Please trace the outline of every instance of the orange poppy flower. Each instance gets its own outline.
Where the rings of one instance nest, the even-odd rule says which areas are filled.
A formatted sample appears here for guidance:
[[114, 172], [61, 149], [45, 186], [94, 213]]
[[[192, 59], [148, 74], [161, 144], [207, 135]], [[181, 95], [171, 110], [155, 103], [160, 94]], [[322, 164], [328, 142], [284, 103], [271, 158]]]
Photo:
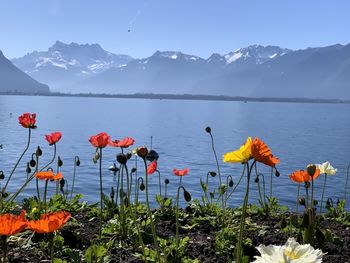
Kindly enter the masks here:
[[48, 135], [45, 135], [45, 139], [49, 142], [49, 145], [53, 145], [54, 144], [60, 140], [62, 136], [62, 133], [60, 132], [55, 132]]
[[107, 133], [103, 132], [98, 134], [94, 136], [92, 136], [90, 137], [89, 142], [94, 146], [99, 148], [103, 148], [107, 146], [110, 140], [110, 136]]
[[189, 169], [188, 168], [182, 169], [184, 170], [179, 170], [175, 168], [174, 170], [173, 168], [173, 171], [174, 175], [179, 176], [184, 176], [188, 174], [189, 173]]
[[60, 172], [56, 174], [55, 174], [51, 171], [38, 171], [40, 172], [36, 172], [35, 176], [37, 179], [44, 180], [57, 180], [55, 181], [62, 179], [63, 177], [62, 173]]
[[59, 211], [61, 212], [57, 212], [45, 214], [41, 215], [40, 219], [38, 220], [32, 220], [28, 222], [28, 228], [37, 233], [43, 233], [41, 234], [47, 233], [51, 233], [57, 230], [63, 226], [70, 218], [71, 214], [65, 211]]
[[289, 174], [289, 178], [293, 181], [297, 183], [302, 183], [307, 182], [311, 180], [315, 180], [320, 174], [320, 170], [317, 168], [315, 173], [312, 177], [307, 171], [308, 170], [298, 170], [294, 172], [290, 175]]
[[255, 138], [251, 146], [251, 154], [255, 160], [271, 167], [273, 167], [280, 162], [278, 158], [274, 157], [271, 151], [267, 145], [261, 140], [259, 138]]
[[25, 218], [25, 214], [26, 212], [24, 209], [19, 216], [18, 216], [11, 214], [6, 214], [0, 215], [0, 235], [3, 236], [9, 236], [14, 235], [24, 230], [27, 226], [27, 222]]
[[150, 163], [147, 169], [147, 174], [150, 175], [154, 173], [157, 169], [157, 161], [154, 161]]
[[19, 124], [20, 124], [25, 128], [35, 128], [36, 118], [36, 114], [25, 113], [18, 117]]
[[124, 139], [120, 140], [116, 140], [114, 141], [110, 140], [108, 144], [113, 147], [116, 147], [127, 148], [132, 145], [134, 144], [135, 140], [133, 138], [129, 137], [125, 137]]

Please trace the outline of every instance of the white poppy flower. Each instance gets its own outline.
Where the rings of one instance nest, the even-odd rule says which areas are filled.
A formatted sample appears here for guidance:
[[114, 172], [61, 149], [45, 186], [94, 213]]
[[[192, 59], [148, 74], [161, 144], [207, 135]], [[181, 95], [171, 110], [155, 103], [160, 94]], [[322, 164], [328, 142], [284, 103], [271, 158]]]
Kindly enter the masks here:
[[310, 244], [301, 245], [297, 242], [296, 242], [294, 238], [289, 238], [285, 245], [281, 246], [276, 246], [270, 245], [268, 246], [260, 245], [257, 248], [261, 255], [256, 257], [255, 263], [322, 263], [322, 257], [324, 254], [320, 249], [314, 249]]
[[316, 165], [319, 170], [320, 168], [320, 173], [323, 174], [330, 175], [334, 175], [337, 171], [337, 169], [333, 167], [330, 163], [330, 162], [326, 161], [328, 162], [321, 163], [323, 164], [318, 164]]

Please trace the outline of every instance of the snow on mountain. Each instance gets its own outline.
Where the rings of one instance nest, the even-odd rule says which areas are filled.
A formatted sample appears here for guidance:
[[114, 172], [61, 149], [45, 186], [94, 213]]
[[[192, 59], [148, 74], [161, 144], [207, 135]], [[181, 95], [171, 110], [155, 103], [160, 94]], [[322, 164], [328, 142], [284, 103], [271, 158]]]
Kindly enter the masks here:
[[227, 64], [229, 64], [237, 62], [248, 61], [252, 63], [259, 64], [261, 64], [271, 59], [279, 57], [284, 55], [292, 51], [292, 50], [287, 49], [283, 49], [279, 47], [275, 46], [266, 46], [256, 45], [252, 45], [245, 48], [240, 48], [233, 52], [231, 52], [225, 55], [224, 56], [225, 59]]
[[11, 61], [22, 70], [36, 79], [40, 81], [48, 84], [54, 89], [58, 89], [63, 86], [70, 85], [79, 80], [96, 75], [110, 68], [117, 68], [125, 65], [129, 62], [133, 60], [133, 58], [127, 55], [117, 55], [104, 50], [97, 44], [80, 44], [74, 43], [68, 44], [58, 41], [46, 51], [39, 52], [35, 51], [20, 58], [16, 58]]

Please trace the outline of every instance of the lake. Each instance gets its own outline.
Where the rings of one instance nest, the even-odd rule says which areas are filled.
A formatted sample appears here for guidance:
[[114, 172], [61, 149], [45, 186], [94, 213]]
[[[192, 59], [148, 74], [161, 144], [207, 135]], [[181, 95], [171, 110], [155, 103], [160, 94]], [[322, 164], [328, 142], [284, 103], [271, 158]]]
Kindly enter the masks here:
[[[350, 162], [350, 104], [316, 104], [294, 103], [205, 101], [99, 98], [62, 97], [18, 96], [0, 96], [0, 143], [4, 145], [0, 152], [0, 168], [7, 176], [25, 146], [28, 131], [19, 125], [17, 117], [25, 112], [37, 113], [37, 129], [33, 131], [31, 146], [13, 177], [8, 189], [10, 192], [15, 190], [25, 181], [26, 175], [25, 171], [26, 163], [39, 144], [44, 153], [40, 164], [44, 164], [52, 157], [53, 149], [44, 139], [44, 135], [56, 131], [61, 131], [63, 135], [61, 140], [57, 145], [58, 154], [64, 162], [62, 171], [70, 186], [73, 170], [74, 156], [79, 155], [82, 165], [77, 168], [76, 191], [84, 195], [83, 199], [90, 202], [99, 201], [99, 186], [98, 165], [92, 162], [95, 150], [88, 141], [90, 136], [104, 131], [111, 135], [113, 139], [119, 139], [125, 136], [133, 137], [136, 141], [135, 146], [149, 145], [153, 136], [153, 147], [160, 155], [158, 166], [163, 178], [168, 177], [170, 181], [168, 191], [170, 195], [175, 195], [179, 179], [171, 173], [173, 168], [190, 168], [190, 173], [183, 180], [183, 184], [193, 197], [200, 198], [202, 193], [199, 183], [200, 178], [205, 178], [208, 171], [216, 171], [215, 159], [211, 147], [210, 137], [205, 131], [205, 126], [211, 126], [223, 176], [232, 175], [236, 183], [241, 174], [242, 164], [223, 164], [222, 154], [239, 148], [248, 136], [261, 138], [281, 160], [278, 169], [282, 175], [278, 178], [274, 177], [274, 194], [282, 204], [294, 207], [297, 188], [296, 184], [290, 181], [288, 175], [296, 169], [304, 169], [307, 164], [328, 161], [339, 170], [336, 175], [328, 177], [328, 186], [325, 197], [343, 198], [346, 169]], [[114, 162], [119, 149], [110, 147], [103, 150], [103, 176], [105, 193], [109, 194], [111, 186], [116, 185], [116, 177], [107, 170]], [[245, 179], [229, 202], [230, 206], [237, 206], [242, 202]], [[150, 191], [153, 195], [158, 191], [157, 185], [158, 179], [156, 173], [150, 177]], [[259, 164], [258, 169], [263, 173], [268, 185], [271, 169]], [[22, 198], [36, 193], [34, 181], [23, 192]], [[257, 184], [252, 181], [251, 201], [257, 203]], [[323, 176], [316, 180], [316, 197], [320, 197], [323, 180]], [[144, 175], [140, 160], [138, 166], [138, 176]], [[129, 167], [135, 166], [135, 160], [131, 159]], [[216, 185], [219, 178], [209, 178]]]

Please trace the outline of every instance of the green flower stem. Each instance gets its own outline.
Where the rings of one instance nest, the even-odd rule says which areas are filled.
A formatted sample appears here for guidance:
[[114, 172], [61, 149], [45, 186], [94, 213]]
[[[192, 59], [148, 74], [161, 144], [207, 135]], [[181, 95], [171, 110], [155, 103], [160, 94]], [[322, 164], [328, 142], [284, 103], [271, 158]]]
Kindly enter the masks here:
[[[130, 173], [126, 172], [126, 188], [127, 194], [126, 192], [127, 201], [127, 205], [129, 204], [130, 198], [130, 194], [129, 187], [130, 183], [129, 174]], [[123, 166], [125, 166], [125, 170], [127, 170], [126, 165]]]
[[100, 216], [99, 233], [99, 238], [101, 239], [102, 232], [102, 228], [103, 210], [103, 194], [102, 177], [102, 149], [100, 146], [99, 150], [100, 150], [99, 164], [99, 168], [100, 186]]
[[47, 164], [42, 168], [39, 170], [42, 171], [48, 168], [54, 161], [56, 157], [57, 147], [56, 149], [56, 144], [57, 143], [53, 144], [54, 148], [54, 153], [53, 157], [48, 164]]
[[205, 192], [205, 197], [208, 204], [209, 201], [208, 193], [209, 181], [209, 176], [210, 172], [208, 172], [206, 178], [206, 185], [205, 183], [206, 187]]
[[[2, 190], [2, 193], [6, 193], [5, 192], [10, 181], [15, 171], [21, 160], [27, 151], [29, 147], [31, 138], [31, 128], [28, 128], [28, 139], [26, 147], [17, 161], [8, 178], [5, 185]], [[2, 200], [2, 196], [1, 194], [1, 198]]]
[[182, 187], [182, 176], [180, 176], [179, 184], [176, 198], [176, 243], [178, 248], [179, 244], [179, 220], [178, 216], [179, 212], [179, 194], [180, 190]]
[[161, 181], [161, 175], [159, 171], [160, 170], [156, 170], [157, 174], [158, 172], [159, 186], [159, 190], [160, 196], [162, 196]]
[[309, 197], [308, 188], [307, 187], [305, 188], [306, 194], [306, 210], [308, 210], [309, 206]]
[[347, 191], [348, 179], [349, 175], [350, 165], [348, 165], [347, 170], [346, 180], [345, 185], [344, 198], [346, 202], [347, 195]]
[[74, 161], [74, 168], [73, 172], [72, 185], [70, 197], [70, 202], [72, 199], [72, 198], [74, 190], [75, 180], [76, 174], [77, 160], [78, 156], [75, 156]]
[[50, 233], [49, 236], [50, 253], [50, 257], [52, 262], [53, 262], [54, 256], [54, 233]]
[[117, 184], [116, 191], [116, 205], [118, 206], [119, 195], [119, 191], [121, 190], [119, 190], [120, 182], [120, 176], [121, 174], [120, 173], [122, 168], [121, 164], [119, 167], [118, 174]]
[[[41, 204], [40, 192], [39, 187], [39, 181], [36, 177], [36, 187], [37, 193], [39, 204]], [[38, 172], [39, 160], [39, 155], [38, 157], [35, 153], [36, 159], [36, 166], [35, 171]]]
[[125, 228], [126, 224], [125, 211], [124, 194], [123, 184], [124, 178], [124, 167], [126, 170], [126, 165], [122, 165], [121, 168], [121, 180], [120, 197], [120, 204], [121, 212], [119, 215], [121, 223], [122, 237], [125, 238], [126, 236], [126, 230]]
[[219, 182], [220, 186], [219, 187], [220, 191], [219, 192], [222, 198], [222, 206], [225, 211], [224, 200], [224, 195], [223, 195], [221, 190], [222, 184], [222, 180], [221, 175], [220, 168], [216, 152], [214, 145], [214, 140], [212, 135], [210, 131], [209, 135], [210, 133], [211, 141], [212, 149], [215, 157], [217, 168], [218, 173], [219, 177]]
[[244, 167], [240, 178], [235, 186], [230, 193], [226, 199], [226, 203], [227, 201], [235, 191], [239, 185], [242, 180], [245, 173], [246, 165], [242, 166]]
[[271, 170], [270, 179], [270, 200], [272, 198], [273, 186], [273, 172], [274, 168], [272, 166]]
[[147, 159], [143, 158], [145, 170], [145, 178], [146, 184], [145, 188], [146, 194], [146, 202], [148, 214], [149, 220], [150, 218], [150, 223], [153, 237], [154, 241], [155, 249], [157, 253], [158, 260], [160, 261], [160, 253], [158, 245], [156, 232], [152, 214], [150, 207], [149, 201], [148, 186], [148, 182], [147, 165], [146, 160]]
[[7, 263], [7, 236], [2, 236], [3, 248], [3, 256], [2, 263]]
[[[263, 199], [262, 192], [261, 194], [260, 181], [258, 177], [258, 183], [257, 181], [258, 186], [259, 200], [262, 207], [263, 210], [265, 207], [265, 203]], [[257, 166], [255, 162], [254, 168], [257, 178], [259, 175], [257, 170]]]
[[326, 184], [327, 179], [327, 175], [325, 172], [324, 177], [325, 175], [324, 180], [324, 182], [322, 194], [321, 199], [320, 210], [320, 214], [322, 214], [323, 202], [324, 195]]
[[132, 188], [133, 178], [132, 174], [133, 174], [131, 170], [130, 174], [130, 178], [129, 193], [129, 200], [128, 198], [130, 205], [132, 202], [131, 203]]
[[47, 208], [47, 201], [46, 203], [47, 190], [48, 180], [45, 180], [44, 196], [43, 198], [44, 200], [43, 199], [44, 203], [44, 210], [46, 214]]
[[263, 189], [264, 204], [266, 205], [266, 190], [265, 183], [264, 174], [261, 174], [262, 177]]
[[236, 263], [242, 263], [242, 249], [243, 235], [245, 224], [246, 212], [248, 204], [249, 192], [250, 180], [252, 169], [256, 162], [255, 159], [250, 168], [248, 162], [246, 163], [247, 167], [247, 184], [246, 191], [244, 199], [243, 207], [242, 208], [242, 212], [240, 225], [240, 229], [238, 241], [236, 247]]
[[140, 178], [137, 178], [136, 186], [135, 195], [135, 204], [138, 205], [139, 190], [140, 184], [140, 179], [143, 183], [143, 181], [142, 177], [138, 177]]
[[[21, 187], [17, 192], [13, 194], [9, 200], [9, 202], [13, 201], [24, 189], [28, 184], [35, 176], [35, 171], [24, 183]], [[54, 154], [52, 160], [46, 165], [41, 169], [39, 170], [42, 171], [47, 168], [52, 164], [55, 159], [56, 153], [56, 144], [54, 144]], [[1, 203], [2, 205], [2, 202]]]
[[301, 185], [300, 187], [300, 183], [298, 183], [297, 195], [296, 206], [296, 214], [298, 214], [299, 204], [300, 189]]

